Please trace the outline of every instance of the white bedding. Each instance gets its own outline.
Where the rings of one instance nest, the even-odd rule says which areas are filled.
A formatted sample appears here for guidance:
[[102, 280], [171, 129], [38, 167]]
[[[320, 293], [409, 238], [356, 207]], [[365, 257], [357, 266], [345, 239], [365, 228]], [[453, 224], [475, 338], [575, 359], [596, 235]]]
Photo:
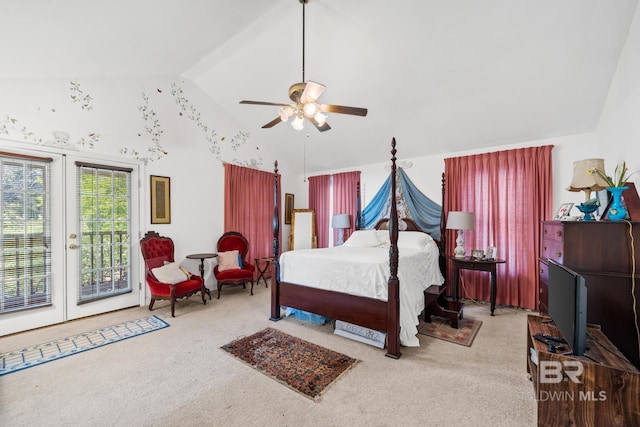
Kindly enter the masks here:
[[[390, 276], [389, 255], [389, 247], [384, 241], [384, 234], [389, 232], [357, 231], [343, 246], [331, 248], [296, 250], [283, 253], [280, 258], [280, 270], [281, 280], [285, 282], [314, 287], [360, 296], [370, 297], [387, 301], [387, 284]], [[426, 233], [410, 234], [419, 232], [400, 232], [399, 253], [398, 277], [400, 284], [400, 343], [405, 346], [419, 346], [417, 335], [418, 316], [424, 308], [424, 298], [423, 291], [430, 285], [440, 285], [445, 281], [439, 269], [438, 257], [439, 251], [434, 241]], [[376, 233], [378, 239], [374, 240], [366, 233]]]

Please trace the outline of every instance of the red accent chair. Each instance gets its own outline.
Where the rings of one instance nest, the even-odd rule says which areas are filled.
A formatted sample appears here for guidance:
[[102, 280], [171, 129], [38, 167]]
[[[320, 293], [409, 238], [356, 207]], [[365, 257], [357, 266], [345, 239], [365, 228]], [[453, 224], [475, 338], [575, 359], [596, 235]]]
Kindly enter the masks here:
[[247, 240], [241, 233], [234, 231], [230, 231], [224, 233], [217, 242], [217, 253], [238, 250], [242, 263], [242, 268], [219, 271], [219, 264], [214, 267], [213, 273], [217, 281], [218, 299], [220, 298], [221, 289], [223, 285], [237, 285], [242, 284], [245, 289], [247, 281], [251, 283], [251, 295], [253, 295], [254, 276], [255, 266], [247, 261], [246, 258], [249, 248], [249, 244]]
[[146, 279], [151, 295], [149, 310], [152, 310], [156, 300], [170, 300], [171, 304], [171, 316], [175, 318], [175, 301], [181, 298], [188, 297], [201, 291], [203, 304], [206, 304], [205, 294], [208, 293], [208, 289], [204, 286], [204, 280], [199, 276], [191, 274], [189, 278], [184, 281], [175, 284], [165, 283], [158, 281], [152, 272], [153, 269], [164, 265], [165, 261], [172, 263], [175, 262], [174, 255], [174, 244], [171, 238], [160, 236], [156, 231], [148, 231], [140, 242], [141, 251], [145, 262], [146, 270]]

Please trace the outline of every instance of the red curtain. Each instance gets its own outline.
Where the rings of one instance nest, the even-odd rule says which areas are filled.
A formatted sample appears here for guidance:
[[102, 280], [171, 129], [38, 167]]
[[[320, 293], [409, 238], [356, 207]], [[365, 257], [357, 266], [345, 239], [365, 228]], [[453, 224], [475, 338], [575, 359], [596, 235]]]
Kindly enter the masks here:
[[[476, 227], [474, 231], [464, 231], [465, 247], [469, 253], [471, 249], [484, 249], [488, 246], [497, 246], [497, 258], [506, 260], [506, 264], [497, 265], [497, 304], [536, 309], [538, 300], [538, 262], [541, 222], [552, 215], [552, 160], [551, 151], [554, 146], [550, 146], [533, 147], [445, 159], [445, 170], [446, 190], [444, 211], [466, 211], [475, 213]], [[489, 301], [489, 280], [486, 273], [461, 270], [460, 296]], [[446, 230], [447, 236], [446, 254], [452, 254], [455, 246], [455, 230]], [[448, 276], [452, 274], [450, 266]]]
[[[249, 251], [246, 260], [253, 263], [255, 258], [271, 256], [272, 252], [273, 232], [272, 227], [274, 207], [274, 172], [267, 172], [225, 163], [224, 208], [224, 231], [237, 231], [243, 234], [249, 242]], [[282, 208], [280, 184], [277, 195], [280, 207]]]
[[[356, 205], [358, 198], [357, 192], [359, 187], [361, 171], [339, 173], [333, 175], [333, 214], [350, 214], [350, 228], [344, 230], [343, 236], [345, 241], [355, 229], [356, 218], [358, 209]], [[338, 236], [338, 230], [334, 230], [333, 237], [335, 242]]]
[[315, 210], [316, 221], [317, 248], [325, 248], [329, 246], [328, 242], [330, 218], [330, 214], [329, 210], [330, 204], [331, 175], [323, 175], [319, 176], [309, 177], [309, 208]]

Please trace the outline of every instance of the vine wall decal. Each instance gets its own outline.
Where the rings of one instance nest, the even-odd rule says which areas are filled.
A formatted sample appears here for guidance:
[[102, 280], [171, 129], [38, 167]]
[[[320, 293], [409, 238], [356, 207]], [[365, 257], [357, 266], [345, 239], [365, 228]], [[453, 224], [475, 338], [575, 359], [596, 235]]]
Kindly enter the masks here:
[[71, 81], [70, 84], [71, 98], [73, 103], [81, 103], [81, 110], [92, 111], [94, 106], [90, 103], [94, 100], [89, 94], [85, 94], [80, 88], [80, 84], [76, 81]]
[[[49, 146], [78, 150], [78, 146], [87, 147], [93, 149], [96, 143], [100, 141], [102, 137], [101, 133], [92, 132], [78, 138], [75, 143], [69, 142], [70, 136], [66, 131], [52, 131], [52, 138], [45, 139], [29, 129], [25, 125], [19, 124], [16, 118], [6, 115], [2, 123], [0, 123], [0, 135], [10, 136], [14, 134], [20, 134], [23, 141], [39, 145]], [[93, 99], [90, 95], [83, 92], [80, 88], [80, 84], [76, 81], [70, 81], [71, 99], [73, 103], [81, 102], [81, 110], [89, 111], [93, 111], [93, 107], [92, 103]], [[56, 113], [56, 108], [49, 108], [50, 113]], [[41, 111], [39, 106], [36, 111]]]
[[[202, 121], [201, 114], [186, 97], [182, 88], [175, 83], [172, 83], [171, 93], [179, 109], [179, 116], [187, 118], [195, 123], [197, 127], [203, 131], [209, 147], [210, 152], [214, 154], [218, 160], [222, 161], [222, 145], [225, 141], [225, 137], [218, 138], [216, 130], [210, 128], [207, 124]], [[243, 131], [239, 131], [231, 138], [230, 147], [233, 151], [236, 151], [248, 141], [249, 133]], [[251, 159], [247, 161], [239, 161], [235, 158], [232, 162], [239, 165], [248, 166], [256, 168], [262, 165], [262, 157], [257, 159]]]
[[143, 102], [137, 109], [142, 113], [141, 116], [144, 122], [145, 131], [151, 136], [152, 144], [147, 148], [148, 156], [144, 156], [136, 150], [125, 147], [120, 150], [122, 155], [131, 154], [135, 159], [143, 161], [146, 164], [151, 161], [157, 160], [167, 155], [169, 153], [160, 145], [160, 139], [163, 132], [158, 118], [155, 112], [151, 107], [149, 102], [149, 98], [145, 90], [141, 94]]

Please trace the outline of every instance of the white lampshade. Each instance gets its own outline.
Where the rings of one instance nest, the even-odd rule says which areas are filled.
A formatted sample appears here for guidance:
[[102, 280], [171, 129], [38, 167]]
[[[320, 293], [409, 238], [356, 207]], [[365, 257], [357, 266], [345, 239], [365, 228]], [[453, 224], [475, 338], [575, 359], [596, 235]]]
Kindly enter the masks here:
[[326, 115], [321, 113], [322, 112], [317, 112], [314, 117], [319, 126], [323, 126], [325, 124], [327, 117]]
[[588, 171], [595, 168], [604, 171], [604, 159], [587, 159], [576, 161], [574, 163], [573, 175], [571, 183], [567, 190], [573, 192], [585, 191], [585, 200], [589, 200], [590, 198], [591, 191], [597, 191], [605, 189], [608, 186], [602, 178], [596, 174], [589, 174]]
[[303, 116], [304, 115], [300, 114], [296, 116], [296, 117], [291, 123], [292, 127], [296, 130], [302, 130], [304, 127], [304, 123]]
[[306, 117], [312, 117], [316, 114], [318, 109], [316, 104], [312, 102], [310, 102], [303, 105], [302, 109]]
[[293, 109], [293, 108], [289, 106], [285, 106], [278, 109], [278, 112], [280, 117], [283, 122], [286, 122], [291, 115], [293, 115], [294, 110]]
[[343, 237], [344, 239], [344, 229], [350, 228], [350, 214], [334, 214], [332, 218], [332, 226], [334, 229], [338, 229], [338, 240], [336, 244], [338, 247], [344, 243]]
[[447, 218], [446, 229], [463, 230], [475, 230], [475, 214], [471, 212], [450, 211]]
[[463, 230], [475, 230], [475, 214], [471, 212], [451, 211], [448, 214], [446, 228], [457, 230], [456, 249], [455, 247], [454, 254], [456, 258], [464, 258], [465, 254], [463, 235]]
[[341, 229], [349, 228], [350, 226], [350, 215], [348, 214], [334, 214], [332, 218], [332, 228]]

